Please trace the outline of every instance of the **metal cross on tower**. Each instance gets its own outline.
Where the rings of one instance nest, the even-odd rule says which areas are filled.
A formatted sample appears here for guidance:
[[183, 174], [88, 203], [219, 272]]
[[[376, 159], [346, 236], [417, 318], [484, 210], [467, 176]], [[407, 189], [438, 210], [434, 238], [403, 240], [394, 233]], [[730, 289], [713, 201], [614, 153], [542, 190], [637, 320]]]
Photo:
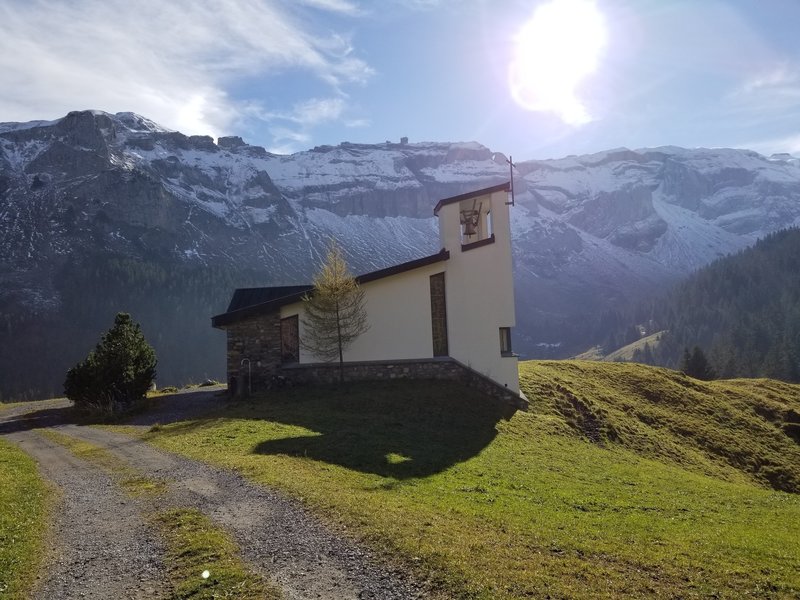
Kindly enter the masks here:
[[516, 165], [514, 164], [511, 156], [509, 155], [507, 162], [509, 164], [510, 180], [511, 202], [506, 202], [507, 205], [515, 206], [514, 185], [514, 180], [513, 171]]

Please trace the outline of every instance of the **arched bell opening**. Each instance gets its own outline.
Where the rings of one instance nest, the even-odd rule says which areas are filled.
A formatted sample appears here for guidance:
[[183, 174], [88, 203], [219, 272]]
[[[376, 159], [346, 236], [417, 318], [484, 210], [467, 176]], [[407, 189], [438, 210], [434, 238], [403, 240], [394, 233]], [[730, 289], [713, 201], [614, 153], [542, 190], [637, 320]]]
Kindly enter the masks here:
[[492, 233], [491, 211], [489, 203], [480, 202], [476, 199], [462, 201], [459, 206], [459, 213], [461, 229], [461, 243], [464, 245], [491, 237]]

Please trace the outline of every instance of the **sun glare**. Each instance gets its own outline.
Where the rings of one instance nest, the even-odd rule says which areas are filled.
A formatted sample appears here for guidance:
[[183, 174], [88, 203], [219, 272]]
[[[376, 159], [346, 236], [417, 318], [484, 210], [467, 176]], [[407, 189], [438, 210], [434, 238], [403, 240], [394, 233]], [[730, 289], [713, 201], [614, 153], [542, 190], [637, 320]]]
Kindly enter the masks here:
[[555, 112], [564, 122], [574, 125], [580, 125], [593, 120], [586, 108], [577, 96], [576, 89], [583, 79], [596, 69], [607, 39], [604, 18], [592, 0], [552, 0], [537, 8], [530, 20], [522, 27], [516, 37], [515, 55], [509, 69], [509, 80], [512, 96], [519, 105], [528, 110]]

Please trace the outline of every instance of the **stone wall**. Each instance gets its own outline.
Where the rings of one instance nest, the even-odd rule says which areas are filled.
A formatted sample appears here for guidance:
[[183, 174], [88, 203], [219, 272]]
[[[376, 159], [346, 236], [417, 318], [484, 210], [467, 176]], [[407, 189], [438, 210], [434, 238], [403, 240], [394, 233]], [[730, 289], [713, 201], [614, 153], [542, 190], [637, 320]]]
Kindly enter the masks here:
[[[428, 359], [354, 362], [344, 363], [344, 381], [383, 381], [401, 379], [414, 379], [423, 380], [427, 379], [456, 381], [472, 388], [477, 389], [490, 396], [508, 402], [517, 408], [526, 409], [528, 404], [525, 399], [450, 357], [439, 357]], [[278, 374], [293, 384], [330, 383], [339, 382], [339, 363], [285, 364]]]
[[[254, 392], [268, 388], [273, 377], [281, 366], [280, 312], [276, 312], [268, 314], [256, 316], [238, 321], [226, 327], [227, 339], [227, 369], [229, 392], [234, 395], [241, 395], [250, 389]], [[250, 359], [249, 370], [247, 363], [242, 364], [243, 359]]]

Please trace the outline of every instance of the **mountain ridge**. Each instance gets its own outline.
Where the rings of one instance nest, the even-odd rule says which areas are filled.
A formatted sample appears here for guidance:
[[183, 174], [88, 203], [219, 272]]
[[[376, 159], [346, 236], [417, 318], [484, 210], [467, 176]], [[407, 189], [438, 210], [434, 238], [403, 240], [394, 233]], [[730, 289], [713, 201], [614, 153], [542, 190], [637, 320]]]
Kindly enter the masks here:
[[[229, 284], [288, 285], [309, 281], [331, 236], [339, 241], [354, 272], [363, 273], [439, 251], [437, 226], [431, 210], [439, 199], [508, 181], [509, 171], [505, 156], [475, 142], [435, 142], [325, 145], [291, 155], [274, 155], [237, 137], [185, 136], [135, 114], [74, 111], [59, 120], [0, 125], [0, 305], [9, 315], [5, 330], [11, 336], [18, 322], [46, 314], [62, 320], [65, 272], [101, 270], [99, 255], [153, 265], [178, 275], [204, 269], [223, 272]], [[800, 223], [800, 167], [795, 157], [767, 157], [741, 150], [691, 150], [666, 147], [638, 150], [618, 149], [580, 157], [518, 162], [514, 176], [516, 203], [512, 216], [518, 322], [514, 348], [529, 357], [566, 356], [592, 345], [603, 312], [665, 287], [711, 260], [746, 247], [770, 231]], [[209, 297], [209, 315], [225, 307]]]

